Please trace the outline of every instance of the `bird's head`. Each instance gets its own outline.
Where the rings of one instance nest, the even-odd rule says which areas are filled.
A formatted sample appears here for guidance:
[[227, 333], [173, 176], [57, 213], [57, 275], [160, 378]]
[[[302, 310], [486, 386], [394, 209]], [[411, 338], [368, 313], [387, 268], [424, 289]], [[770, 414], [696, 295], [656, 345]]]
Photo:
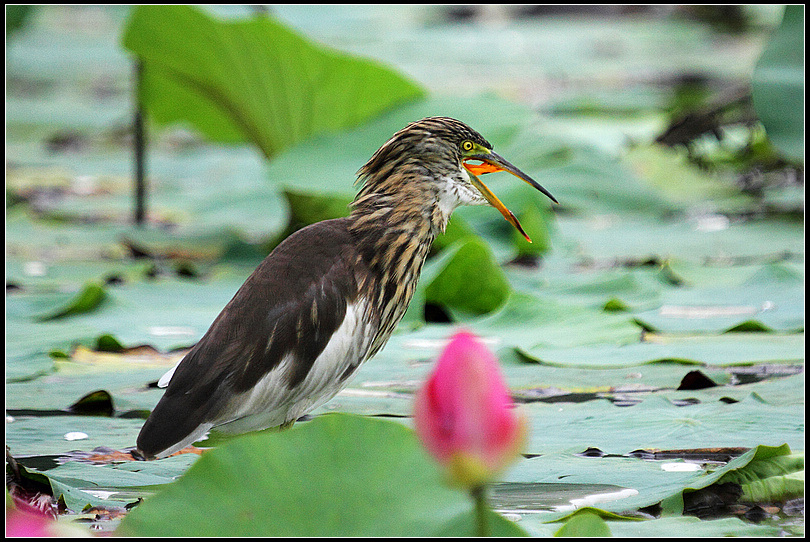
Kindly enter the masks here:
[[496, 208], [526, 239], [530, 240], [514, 215], [480, 179], [480, 175], [501, 171], [509, 172], [532, 186], [557, 203], [556, 199], [542, 186], [492, 150], [492, 145], [477, 132], [462, 122], [448, 117], [429, 117], [410, 124], [398, 132], [381, 147], [361, 169], [358, 173], [365, 186], [358, 197], [390, 190], [401, 190], [403, 183], [428, 181], [436, 185], [436, 189], [451, 199], [451, 206], [462, 204], [488, 204]]

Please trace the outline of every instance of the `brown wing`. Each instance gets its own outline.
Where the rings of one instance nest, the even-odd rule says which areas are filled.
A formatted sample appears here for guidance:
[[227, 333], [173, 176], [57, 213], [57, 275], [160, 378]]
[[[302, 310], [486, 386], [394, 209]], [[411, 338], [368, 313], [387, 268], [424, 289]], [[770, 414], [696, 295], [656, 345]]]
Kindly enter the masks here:
[[353, 269], [353, 246], [345, 218], [317, 223], [298, 231], [286, 239], [260, 264], [214, 321], [208, 331], [179, 364], [164, 394], [140, 432], [137, 443], [139, 451], [148, 458], [189, 437], [204, 423], [215, 421], [230, 398], [251, 388], [289, 354], [294, 361], [286, 376], [287, 389], [292, 389], [303, 381], [313, 364], [345, 317], [347, 304], [357, 299], [358, 290]]

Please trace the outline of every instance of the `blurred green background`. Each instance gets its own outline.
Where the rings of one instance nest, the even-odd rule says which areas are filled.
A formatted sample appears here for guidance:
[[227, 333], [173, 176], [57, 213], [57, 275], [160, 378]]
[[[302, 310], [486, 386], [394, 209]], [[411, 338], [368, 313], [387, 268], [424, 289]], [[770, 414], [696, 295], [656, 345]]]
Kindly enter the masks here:
[[[804, 108], [803, 7], [755, 6], [392, 6], [170, 6], [7, 6], [6, 113], [6, 444], [30, 479], [44, 480], [73, 514], [107, 531], [118, 522], [80, 513], [88, 503], [116, 510], [172, 480], [195, 461], [189, 454], [143, 465], [91, 456], [131, 447], [145, 415], [162, 393], [152, 385], [196, 341], [256, 265], [283, 237], [304, 224], [347, 213], [356, 171], [393, 132], [426, 115], [453, 115], [480, 131], [500, 153], [548, 188], [562, 204], [553, 207], [514, 179], [488, 176], [487, 183], [519, 218], [534, 242], [528, 245], [492, 208], [461, 208], [434, 247], [410, 310], [387, 347], [361, 369], [349, 387], [315, 414], [337, 411], [409, 422], [411, 397], [445, 339], [458, 325], [472, 328], [498, 352], [509, 384], [532, 420], [528, 458], [510, 474], [497, 505], [530, 534], [553, 533], [538, 519], [601, 485], [636, 488], [640, 496], [603, 506], [613, 512], [640, 509], [715, 482], [707, 450], [783, 445], [804, 459]], [[754, 509], [718, 507], [724, 524], [693, 525], [684, 517], [653, 520], [661, 534], [682, 527], [699, 535], [803, 533], [803, 517], [791, 515], [792, 492], [769, 494], [764, 522], [733, 519]], [[146, 117], [146, 222], [135, 225], [133, 119], [139, 101]], [[663, 478], [633, 451], [701, 450], [698, 475]], [[573, 469], [580, 473], [570, 494], [549, 492], [545, 473]], [[578, 465], [588, 448], [623, 460], [624, 482], [604, 464]], [[696, 370], [712, 384], [701, 388], [686, 377]], [[99, 389], [107, 393], [100, 401], [79, 401]], [[627, 523], [609, 522], [616, 535]]]

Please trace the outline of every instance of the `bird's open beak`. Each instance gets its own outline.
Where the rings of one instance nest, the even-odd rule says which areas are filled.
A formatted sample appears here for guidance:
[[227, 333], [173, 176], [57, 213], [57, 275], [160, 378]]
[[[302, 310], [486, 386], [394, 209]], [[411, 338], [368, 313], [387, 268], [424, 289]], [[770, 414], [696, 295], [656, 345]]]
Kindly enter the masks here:
[[[509, 172], [532, 186], [547, 196], [555, 203], [560, 203], [545, 188], [496, 153], [495, 152], [481, 153], [465, 157], [463, 161], [464, 166], [470, 174], [471, 182], [481, 193], [488, 202], [494, 207], [530, 242], [532, 241], [525, 232], [515, 216], [477, 176], [483, 174], [501, 171]], [[481, 163], [471, 163], [467, 161], [479, 162]]]

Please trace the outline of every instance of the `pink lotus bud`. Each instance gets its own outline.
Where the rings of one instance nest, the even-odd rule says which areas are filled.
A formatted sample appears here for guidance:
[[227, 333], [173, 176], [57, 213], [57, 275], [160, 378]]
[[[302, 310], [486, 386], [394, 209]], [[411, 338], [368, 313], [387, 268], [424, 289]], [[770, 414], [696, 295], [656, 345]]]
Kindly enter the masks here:
[[51, 537], [55, 536], [52, 527], [57, 524], [54, 520], [42, 514], [25, 511], [12, 508], [7, 510], [6, 517], [6, 536], [13, 537]]
[[6, 518], [6, 537], [23, 537], [27, 538], [36, 537], [66, 537], [75, 538], [91, 536], [90, 531], [75, 524], [67, 522], [60, 522], [56, 520], [56, 515], [49, 505], [51, 501], [50, 496], [43, 496], [29, 500], [7, 493]]
[[462, 331], [453, 336], [449, 344], [441, 355], [431, 375], [416, 396], [414, 408], [415, 429], [428, 451], [441, 463], [446, 466], [452, 482], [466, 487], [478, 487], [489, 481], [516, 459], [525, 440], [526, 432], [526, 420], [513, 407], [509, 391], [504, 381], [496, 358], [472, 333]]

